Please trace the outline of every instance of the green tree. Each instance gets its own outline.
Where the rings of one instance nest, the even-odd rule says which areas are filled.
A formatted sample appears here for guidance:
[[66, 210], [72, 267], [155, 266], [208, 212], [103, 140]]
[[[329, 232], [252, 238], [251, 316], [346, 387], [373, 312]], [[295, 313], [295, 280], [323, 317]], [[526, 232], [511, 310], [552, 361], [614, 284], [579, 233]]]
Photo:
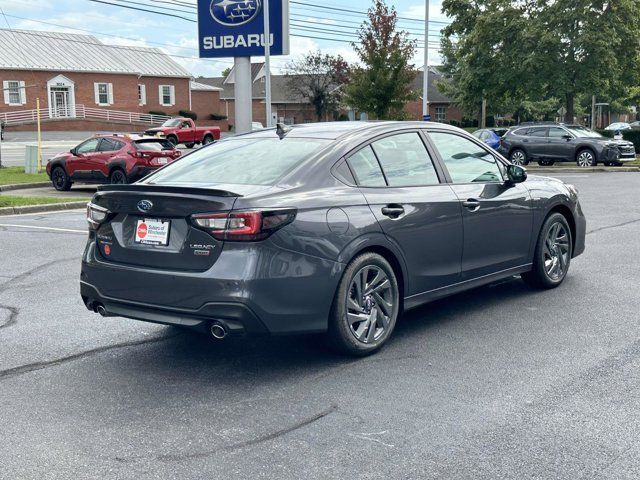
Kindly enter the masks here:
[[358, 31], [359, 43], [352, 43], [361, 63], [354, 67], [346, 89], [347, 103], [358, 110], [367, 112], [378, 119], [401, 118], [403, 114], [403, 108], [407, 102], [416, 98], [416, 94], [412, 89], [416, 74], [415, 66], [411, 62], [416, 50], [416, 42], [409, 39], [406, 31], [397, 31], [397, 13], [394, 7], [389, 8], [383, 0], [374, 0], [374, 5], [368, 9], [368, 19], [364, 21]]
[[317, 51], [309, 53], [296, 60], [290, 62], [286, 65], [285, 72], [287, 85], [291, 92], [307, 101], [313, 107], [318, 121], [323, 120], [327, 114], [335, 112], [338, 108], [344, 93], [343, 87], [348, 77], [349, 67], [347, 63], [340, 55], [334, 56]]
[[232, 69], [231, 67], [226, 67], [222, 72], [222, 77], [226, 77], [225, 78], [228, 76]]

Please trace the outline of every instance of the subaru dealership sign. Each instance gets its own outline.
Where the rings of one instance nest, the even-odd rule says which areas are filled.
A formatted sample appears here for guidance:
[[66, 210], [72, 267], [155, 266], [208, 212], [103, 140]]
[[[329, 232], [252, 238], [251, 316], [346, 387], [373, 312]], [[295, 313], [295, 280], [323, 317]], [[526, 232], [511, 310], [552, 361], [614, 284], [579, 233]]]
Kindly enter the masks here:
[[[206, 58], [223, 57], [239, 57], [260, 56], [264, 55], [265, 40], [264, 35], [264, 12], [262, 0], [198, 0], [198, 17], [199, 47], [200, 57]], [[289, 53], [289, 33], [288, 0], [269, 0], [270, 55], [285, 55]]]

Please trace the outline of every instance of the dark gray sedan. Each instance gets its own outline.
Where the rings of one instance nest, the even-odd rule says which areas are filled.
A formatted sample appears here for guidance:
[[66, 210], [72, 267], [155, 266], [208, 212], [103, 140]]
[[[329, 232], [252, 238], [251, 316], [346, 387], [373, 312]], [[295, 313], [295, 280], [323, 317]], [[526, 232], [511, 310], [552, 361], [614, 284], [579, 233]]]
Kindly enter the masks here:
[[566, 277], [572, 258], [584, 251], [585, 221], [575, 188], [555, 179], [530, 176], [466, 132], [440, 123], [340, 122], [267, 129], [229, 138], [183, 157], [133, 185], [100, 186], [88, 207], [89, 237], [82, 263], [81, 294], [86, 307], [99, 313], [198, 329], [219, 338], [235, 334], [279, 334], [326, 331], [335, 345], [348, 353], [363, 355], [379, 349], [391, 335], [400, 313], [435, 299], [518, 274], [534, 288], [556, 288]]

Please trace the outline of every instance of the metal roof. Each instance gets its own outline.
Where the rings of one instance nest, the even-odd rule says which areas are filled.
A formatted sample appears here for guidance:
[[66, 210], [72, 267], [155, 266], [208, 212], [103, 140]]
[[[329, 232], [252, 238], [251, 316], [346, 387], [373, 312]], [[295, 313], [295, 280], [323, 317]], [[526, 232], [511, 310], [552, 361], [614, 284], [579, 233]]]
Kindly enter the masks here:
[[209, 85], [197, 82], [192, 80], [190, 83], [190, 89], [193, 91], [221, 91], [224, 89], [211, 85]]
[[37, 70], [71, 72], [91, 72], [133, 74], [144, 76], [173, 77], [192, 77], [189, 72], [163, 52], [157, 48], [106, 45], [91, 35], [35, 31], [0, 29], [0, 69], [23, 70]]

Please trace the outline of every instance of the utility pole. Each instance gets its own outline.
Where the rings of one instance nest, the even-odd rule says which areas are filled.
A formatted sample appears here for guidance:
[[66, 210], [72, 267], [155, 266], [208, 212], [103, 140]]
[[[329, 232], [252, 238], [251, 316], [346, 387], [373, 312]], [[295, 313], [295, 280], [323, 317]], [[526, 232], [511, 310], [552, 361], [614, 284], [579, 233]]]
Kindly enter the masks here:
[[481, 113], [481, 117], [480, 128], [484, 129], [485, 127], [486, 129], [486, 109], [487, 101], [485, 97], [483, 97], [482, 104]]
[[269, 7], [269, 0], [263, 0], [264, 37], [265, 65], [265, 92], [266, 114], [266, 128], [270, 127], [272, 122], [271, 103], [271, 88], [270, 65], [270, 30]]
[[595, 129], [596, 121], [596, 97], [594, 94], [592, 97], [591, 117], [591, 129]]
[[424, 38], [424, 65], [423, 69], [424, 73], [423, 78], [423, 120], [430, 120], [429, 114], [428, 95], [428, 74], [429, 70], [428, 66], [429, 46], [429, 0], [425, 0], [425, 18], [424, 31], [425, 29]]

